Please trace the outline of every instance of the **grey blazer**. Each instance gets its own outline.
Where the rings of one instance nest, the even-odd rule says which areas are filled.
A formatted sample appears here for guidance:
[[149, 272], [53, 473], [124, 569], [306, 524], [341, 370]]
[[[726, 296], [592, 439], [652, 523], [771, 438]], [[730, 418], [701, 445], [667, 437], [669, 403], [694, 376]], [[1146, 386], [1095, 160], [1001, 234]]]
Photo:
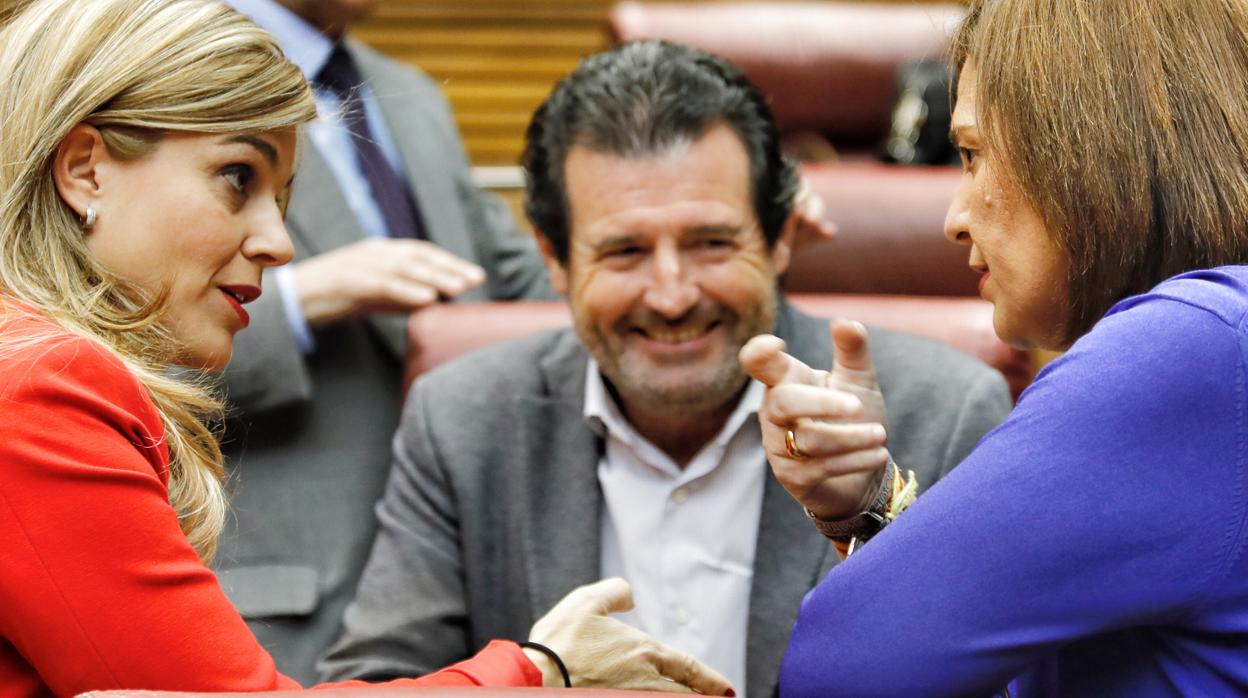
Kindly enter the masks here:
[[[601, 494], [596, 475], [602, 444], [582, 415], [587, 353], [572, 330], [564, 329], [495, 346], [445, 365], [422, 379], [410, 394], [395, 443], [395, 464], [378, 512], [381, 527], [355, 600], [347, 611], [344, 636], [321, 666], [324, 678], [388, 678], [424, 673], [468, 656], [492, 638], [525, 639], [531, 624], [573, 587], [599, 579]], [[888, 408], [890, 447], [895, 459], [930, 485], [962, 459], [989, 429], [1003, 419], [1011, 404], [1001, 375], [946, 345], [882, 330], [871, 330], [872, 352]], [[778, 669], [801, 598], [839, 558], [767, 470], [748, 621], [746, 693], [751, 698], [764, 698], [775, 691]], [[813, 365], [830, 367], [832, 351], [827, 322], [810, 318], [785, 307], [776, 328], [796, 356]]]
[[[341, 614], [352, 594], [375, 532], [374, 504], [382, 493], [390, 460], [390, 445], [401, 407], [401, 369], [405, 343], [405, 316], [385, 315], [343, 322], [315, 333], [315, 350], [306, 356], [298, 348], [271, 278], [266, 280], [264, 296], [251, 307], [252, 327], [239, 335], [225, 381], [233, 413], [225, 444], [233, 493], [232, 514], [215, 564], [222, 584], [263, 645], [274, 655], [280, 670], [304, 682], [314, 679], [314, 661], [339, 634]], [[510, 213], [500, 201], [474, 186], [448, 106], [436, 86], [427, 78], [356, 43], [348, 44], [375, 95], [401, 156], [433, 242], [486, 268], [490, 285], [467, 294], [466, 299], [552, 297], [530, 236], [517, 230]], [[300, 260], [364, 238], [324, 159], [313, 146], [304, 145], [287, 221]]]

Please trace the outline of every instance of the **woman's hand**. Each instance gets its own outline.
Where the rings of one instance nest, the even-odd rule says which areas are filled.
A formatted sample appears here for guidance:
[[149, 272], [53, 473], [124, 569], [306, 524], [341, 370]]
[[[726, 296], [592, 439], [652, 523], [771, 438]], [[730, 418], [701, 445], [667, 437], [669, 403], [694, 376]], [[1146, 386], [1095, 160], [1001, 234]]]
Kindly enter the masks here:
[[[550, 648], [563, 660], [571, 677], [572, 685], [579, 688], [608, 688], [689, 693], [694, 692], [710, 695], [735, 695], [728, 680], [690, 655], [666, 646], [647, 634], [608, 616], [609, 613], [627, 611], [633, 607], [631, 588], [622, 578], [609, 578], [573, 590], [533, 625], [529, 639]], [[539, 651], [525, 648], [525, 653], [543, 673], [545, 686], [563, 686], [563, 679], [551, 660]]]
[[870, 355], [866, 329], [859, 323], [837, 319], [830, 329], [836, 350], [832, 372], [813, 369], [785, 352], [784, 341], [770, 335], [755, 336], [741, 349], [740, 360], [747, 373], [767, 386], [759, 414], [764, 448], [776, 478], [792, 496], [822, 519], [835, 520], [851, 517], [867, 509], [877, 493], [890, 457], [886, 444], [885, 409]]

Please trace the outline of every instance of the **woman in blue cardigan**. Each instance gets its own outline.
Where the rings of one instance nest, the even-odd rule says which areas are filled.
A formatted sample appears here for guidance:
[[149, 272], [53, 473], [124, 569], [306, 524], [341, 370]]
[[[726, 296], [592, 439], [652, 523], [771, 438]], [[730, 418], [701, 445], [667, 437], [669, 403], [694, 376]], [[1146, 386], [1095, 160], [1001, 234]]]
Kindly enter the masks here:
[[750, 373], [770, 386], [760, 419], [774, 472], [832, 539], [862, 547], [831, 572], [803, 602], [782, 670], [782, 696], [1223, 696], [1248, 694], [1248, 266], [1248, 217], [1248, 3], [1232, 0], [975, 0], [955, 39], [953, 55], [958, 84], [952, 131], [965, 171], [946, 220], [946, 237], [966, 247], [1000, 336], [1013, 345], [1066, 351], [1043, 370], [1010, 415], [959, 467], [872, 538], [903, 504], [887, 449], [883, 415], [859, 328], [844, 323], [834, 331], [842, 356], [831, 375], [813, 371], [785, 354], [776, 338], [757, 338], [741, 352]]

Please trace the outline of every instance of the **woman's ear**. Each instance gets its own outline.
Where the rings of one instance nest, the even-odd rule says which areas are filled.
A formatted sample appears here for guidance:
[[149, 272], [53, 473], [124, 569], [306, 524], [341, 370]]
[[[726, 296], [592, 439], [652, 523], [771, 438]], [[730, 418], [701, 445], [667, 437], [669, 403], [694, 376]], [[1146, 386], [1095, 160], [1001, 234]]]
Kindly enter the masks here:
[[87, 124], [78, 124], [63, 138], [55, 151], [52, 170], [54, 181], [60, 196], [81, 219], [86, 217], [88, 207], [94, 205], [98, 198], [99, 190], [97, 179], [97, 169], [103, 160], [110, 156], [99, 129]]

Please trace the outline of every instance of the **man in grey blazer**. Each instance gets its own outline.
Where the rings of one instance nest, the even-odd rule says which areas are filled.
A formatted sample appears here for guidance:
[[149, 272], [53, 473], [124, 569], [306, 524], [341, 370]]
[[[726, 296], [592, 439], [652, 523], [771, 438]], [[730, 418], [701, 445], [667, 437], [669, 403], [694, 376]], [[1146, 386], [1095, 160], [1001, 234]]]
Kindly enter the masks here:
[[[751, 698], [771, 696], [798, 601], [839, 558], [768, 470], [756, 419], [762, 386], [747, 379], [735, 357], [749, 336], [772, 331], [788, 341], [790, 352], [815, 366], [834, 366], [829, 325], [787, 307], [777, 289], [793, 248], [795, 174], [778, 152], [775, 128], [764, 100], [733, 66], [699, 51], [661, 42], [639, 42], [591, 57], [556, 88], [529, 125], [525, 163], [530, 179], [526, 202], [554, 287], [568, 296], [576, 327], [509, 342], [457, 360], [423, 377], [410, 393], [396, 440], [394, 468], [379, 510], [380, 530], [340, 642], [321, 665], [325, 677], [379, 679], [426, 671], [466, 656], [487, 637], [516, 637], [569, 589], [604, 576], [621, 575], [631, 582], [637, 607], [623, 619], [708, 662]], [[880, 393], [887, 406], [888, 454], [928, 485], [952, 468], [1010, 408], [1002, 376], [948, 346], [878, 329], [870, 333], [870, 352], [879, 380], [851, 377], [864, 390], [862, 421], [884, 420], [869, 407]], [[870, 502], [881, 483], [863, 479], [860, 500]]]
[[[459, 137], [443, 95], [427, 77], [342, 36], [344, 29], [371, 10], [376, 0], [233, 0], [234, 6], [268, 29], [313, 83], [323, 118], [308, 128], [286, 221], [297, 251], [293, 266], [264, 276], [264, 296], [249, 308], [254, 321], [239, 337], [225, 380], [233, 416], [226, 444], [234, 500], [231, 518], [216, 561], [223, 586], [282, 671], [304, 682], [314, 679], [314, 662], [339, 633], [341, 616], [366, 558], [376, 526], [372, 508], [383, 489], [401, 404], [401, 365], [405, 349], [406, 313], [443, 297], [470, 300], [552, 296], [530, 235], [518, 231], [506, 206], [472, 184]], [[345, 106], [319, 79], [340, 48], [363, 82], [352, 90], [362, 99], [371, 134], [412, 196], [425, 239], [393, 237], [342, 119]]]

